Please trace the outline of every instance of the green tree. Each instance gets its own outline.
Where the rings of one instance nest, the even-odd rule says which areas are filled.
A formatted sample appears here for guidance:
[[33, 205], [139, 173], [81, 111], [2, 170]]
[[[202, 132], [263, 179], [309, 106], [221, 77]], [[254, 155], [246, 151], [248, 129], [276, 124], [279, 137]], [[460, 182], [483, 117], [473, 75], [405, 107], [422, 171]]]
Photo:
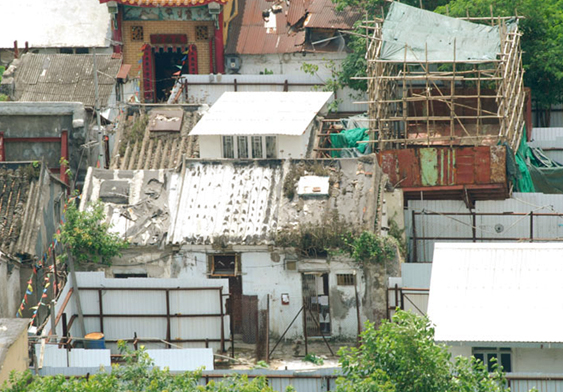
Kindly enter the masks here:
[[470, 391], [491, 392], [509, 391], [504, 375], [498, 367], [491, 376], [483, 364], [473, 358], [457, 357], [452, 363], [450, 354], [445, 346], [434, 343], [434, 330], [427, 318], [399, 310], [395, 314], [392, 321], [385, 320], [377, 331], [371, 323], [367, 323], [364, 331], [361, 335], [362, 345], [358, 348], [345, 348], [340, 351], [340, 360], [344, 376], [338, 379], [338, 392], [446, 392]]
[[61, 228], [60, 234], [56, 235], [57, 240], [61, 242], [64, 247], [68, 248], [75, 259], [80, 262], [85, 262], [89, 261], [98, 262], [110, 265], [112, 257], [121, 256], [121, 251], [127, 247], [127, 241], [122, 240], [117, 233], [110, 233], [111, 225], [105, 222], [105, 217], [103, 204], [99, 201], [89, 205], [85, 211], [80, 211], [74, 202], [69, 202], [65, 214], [65, 221]]
[[[142, 347], [139, 351], [130, 351], [124, 343], [120, 341], [119, 346], [125, 360], [125, 365], [113, 365], [111, 373], [103, 371], [87, 378], [74, 378], [66, 379], [63, 375], [53, 376], [33, 376], [30, 371], [19, 373], [11, 373], [10, 382], [6, 382], [0, 390], [6, 392], [136, 392], [275, 392], [268, 384], [264, 377], [258, 377], [251, 380], [245, 375], [229, 377], [216, 382], [212, 381], [205, 385], [201, 385], [202, 371], [187, 372], [179, 375], [172, 375], [167, 368], [163, 369], [154, 367], [154, 363]], [[286, 392], [293, 391], [289, 387]]]

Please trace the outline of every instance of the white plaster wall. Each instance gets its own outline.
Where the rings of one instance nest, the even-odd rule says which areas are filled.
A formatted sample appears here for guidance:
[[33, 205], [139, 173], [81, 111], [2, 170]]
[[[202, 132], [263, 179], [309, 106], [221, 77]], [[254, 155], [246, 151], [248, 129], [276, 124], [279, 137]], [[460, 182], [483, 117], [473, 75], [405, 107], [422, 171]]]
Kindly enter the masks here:
[[451, 360], [453, 361], [457, 356], [470, 357], [472, 354], [472, 347], [468, 346], [451, 346], [449, 347], [449, 351], [451, 354]]
[[306, 158], [308, 143], [309, 143], [312, 126], [310, 126], [304, 134], [300, 136], [294, 136], [278, 135], [277, 140], [278, 158], [281, 159], [293, 158], [295, 159], [302, 158]]
[[563, 366], [563, 349], [559, 348], [514, 348], [512, 351], [512, 358], [513, 372], [538, 373], [561, 373]]
[[296, 53], [249, 55], [238, 56], [242, 59], [241, 64], [240, 74], [259, 74], [267, 69], [275, 74], [292, 75], [307, 75], [301, 68], [304, 63], [315, 65], [319, 67], [317, 74], [317, 82], [322, 82], [331, 77], [330, 62], [340, 63], [346, 56], [345, 52], [339, 53]]
[[200, 158], [209, 159], [214, 159], [221, 158], [222, 154], [221, 153], [221, 136], [199, 136], [198, 138], [199, 142]]

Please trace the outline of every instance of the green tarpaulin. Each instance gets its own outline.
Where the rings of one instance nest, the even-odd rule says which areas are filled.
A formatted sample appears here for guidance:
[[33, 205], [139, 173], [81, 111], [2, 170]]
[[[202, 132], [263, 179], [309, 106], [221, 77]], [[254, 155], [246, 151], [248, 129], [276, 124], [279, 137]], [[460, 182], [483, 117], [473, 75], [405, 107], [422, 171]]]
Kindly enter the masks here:
[[[330, 137], [332, 148], [338, 148], [342, 149], [349, 148], [357, 148], [362, 155], [366, 152], [367, 143], [357, 143], [360, 141], [369, 141], [369, 136], [366, 128], [355, 128], [353, 129], [344, 130], [339, 133], [331, 134]], [[334, 158], [338, 158], [342, 156], [340, 151], [332, 151], [330, 155]]]

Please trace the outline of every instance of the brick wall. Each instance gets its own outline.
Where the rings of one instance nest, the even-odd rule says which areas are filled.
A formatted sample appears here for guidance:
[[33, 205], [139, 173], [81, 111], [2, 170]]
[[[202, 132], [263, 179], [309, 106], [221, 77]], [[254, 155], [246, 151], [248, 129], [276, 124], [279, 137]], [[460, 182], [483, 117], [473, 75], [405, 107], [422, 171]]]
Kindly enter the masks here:
[[[198, 74], [206, 74], [210, 73], [210, 47], [209, 40], [203, 41], [197, 41], [195, 34], [195, 27], [201, 25], [208, 25], [209, 39], [213, 38], [213, 22], [209, 21], [123, 21], [122, 27], [124, 63], [133, 65], [129, 76], [136, 77], [138, 73], [138, 62], [142, 57], [141, 48], [145, 43], [150, 45], [150, 35], [155, 34], [186, 34], [188, 39], [188, 45], [195, 44], [197, 48], [198, 58]], [[143, 26], [143, 41], [132, 41], [131, 26]]]

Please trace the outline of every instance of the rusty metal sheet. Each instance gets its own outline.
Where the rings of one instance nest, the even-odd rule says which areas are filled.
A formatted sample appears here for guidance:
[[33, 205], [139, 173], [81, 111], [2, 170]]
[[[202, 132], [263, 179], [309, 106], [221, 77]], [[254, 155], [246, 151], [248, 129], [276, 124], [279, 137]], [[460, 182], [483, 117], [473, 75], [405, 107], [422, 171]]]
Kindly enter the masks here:
[[182, 124], [183, 114], [184, 114], [183, 110], [179, 109], [180, 110], [153, 110], [150, 115], [149, 122], [149, 129], [152, 133], [153, 131], [160, 132], [180, 132]]
[[414, 149], [390, 150], [381, 152], [379, 161], [382, 169], [389, 177], [390, 182], [402, 188], [424, 187], [426, 188], [463, 185], [465, 186], [499, 184], [504, 185], [506, 181], [506, 160], [504, 146], [479, 146], [459, 148], [438, 147]]

